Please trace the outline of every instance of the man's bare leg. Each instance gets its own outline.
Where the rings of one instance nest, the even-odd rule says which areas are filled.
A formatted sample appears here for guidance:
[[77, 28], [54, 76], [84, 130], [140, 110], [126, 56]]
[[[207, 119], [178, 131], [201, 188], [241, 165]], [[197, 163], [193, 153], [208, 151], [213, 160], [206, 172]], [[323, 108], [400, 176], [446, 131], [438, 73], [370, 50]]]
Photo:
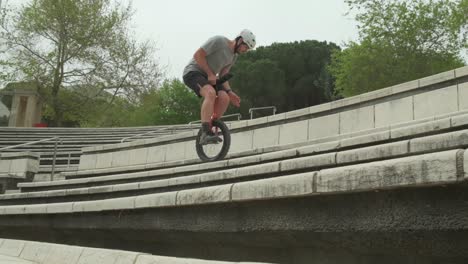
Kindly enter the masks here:
[[214, 111], [214, 108], [216, 100], [216, 94], [215, 90], [211, 85], [207, 84], [200, 89], [200, 94], [204, 99], [202, 103], [201, 110], [201, 122], [204, 123], [208, 122], [208, 124], [211, 120], [211, 117]]
[[215, 89], [210, 85], [208, 84], [200, 88], [200, 95], [204, 98], [201, 109], [201, 113], [202, 131], [203, 131], [200, 143], [203, 144], [215, 143], [218, 142], [217, 137], [212, 134], [211, 129], [211, 116], [213, 115], [216, 98], [216, 94]]
[[230, 99], [227, 93], [223, 91], [219, 91], [218, 94], [218, 96], [215, 101], [214, 108], [214, 113], [216, 113], [217, 118], [219, 118], [223, 116], [229, 105]]

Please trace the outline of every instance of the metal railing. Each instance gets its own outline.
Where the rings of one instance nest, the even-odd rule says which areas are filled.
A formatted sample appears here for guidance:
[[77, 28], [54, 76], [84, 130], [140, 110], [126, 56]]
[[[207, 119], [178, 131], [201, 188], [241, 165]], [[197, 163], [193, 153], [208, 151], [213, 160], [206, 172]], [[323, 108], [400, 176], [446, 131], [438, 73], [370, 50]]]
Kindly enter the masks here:
[[[235, 116], [237, 117], [237, 121], [239, 121], [242, 117], [243, 116], [239, 113], [234, 114], [226, 115], [225, 115], [220, 118], [220, 119], [224, 119]], [[201, 120], [195, 120], [197, 121], [192, 121], [187, 124], [191, 125], [197, 123], [201, 123]]]
[[0, 152], [4, 150], [14, 149], [15, 148], [25, 146], [32, 145], [44, 142], [55, 140], [54, 147], [53, 158], [52, 167], [51, 176], [50, 180], [53, 181], [54, 179], [57, 151], [58, 146], [58, 142], [60, 142], [60, 144], [63, 144], [63, 142], [60, 137], [54, 137], [52, 138], [34, 141], [26, 143], [16, 145], [2, 148], [0, 148]]
[[273, 109], [273, 115], [275, 115], [277, 110], [275, 106], [268, 106], [266, 107], [261, 107], [251, 108], [249, 109], [250, 119], [253, 119], [253, 112], [258, 110]]

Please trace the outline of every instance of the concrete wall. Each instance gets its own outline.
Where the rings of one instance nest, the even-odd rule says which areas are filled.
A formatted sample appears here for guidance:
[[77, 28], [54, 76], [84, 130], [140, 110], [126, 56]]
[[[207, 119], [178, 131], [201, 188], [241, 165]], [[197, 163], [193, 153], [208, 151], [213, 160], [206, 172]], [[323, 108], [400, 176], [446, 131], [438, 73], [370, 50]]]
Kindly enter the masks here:
[[21, 89], [16, 89], [14, 93], [13, 98], [9, 120], [9, 127], [31, 127], [35, 124], [41, 122], [42, 110], [42, 103], [39, 98], [37, 93], [32, 91]]
[[[431, 118], [437, 116], [462, 111], [468, 109], [468, 66], [461, 68], [356, 96], [333, 102], [267, 117], [230, 123], [232, 138], [230, 153], [238, 152], [260, 148], [297, 143], [303, 143], [335, 136], [348, 134], [371, 129], [382, 128], [416, 120]], [[182, 134], [161, 138], [100, 147], [83, 148], [79, 169], [84, 170], [114, 167], [120, 167], [197, 158], [195, 151], [195, 131]]]
[[19, 152], [15, 153], [4, 153], [0, 154], [0, 175], [7, 175], [13, 177], [26, 178], [27, 173], [37, 173], [39, 166], [39, 155], [29, 152]]
[[17, 185], [19, 182], [32, 181], [34, 176], [39, 170], [39, 155], [29, 152], [19, 152], [15, 153], [4, 153], [0, 154], [0, 194], [3, 194], [6, 190], [17, 189]]

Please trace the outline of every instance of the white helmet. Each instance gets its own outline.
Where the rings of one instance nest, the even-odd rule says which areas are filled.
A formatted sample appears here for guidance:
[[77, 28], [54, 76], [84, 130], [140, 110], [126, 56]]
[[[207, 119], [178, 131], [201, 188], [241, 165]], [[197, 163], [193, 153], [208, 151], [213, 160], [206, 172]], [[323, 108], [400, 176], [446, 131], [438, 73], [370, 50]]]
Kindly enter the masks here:
[[249, 49], [253, 49], [256, 45], [256, 38], [254, 34], [249, 30], [248, 29], [244, 29], [237, 37], [242, 37], [243, 41], [249, 48]]

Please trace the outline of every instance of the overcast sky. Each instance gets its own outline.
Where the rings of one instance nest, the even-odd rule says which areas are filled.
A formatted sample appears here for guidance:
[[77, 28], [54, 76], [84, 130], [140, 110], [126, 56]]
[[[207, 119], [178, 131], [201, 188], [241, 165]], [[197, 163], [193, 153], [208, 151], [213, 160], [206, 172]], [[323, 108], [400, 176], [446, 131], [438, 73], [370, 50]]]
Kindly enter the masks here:
[[[289, 42], [305, 40], [316, 40], [333, 42], [341, 46], [345, 42], [352, 40], [357, 40], [357, 28], [353, 17], [344, 15], [348, 9], [343, 0], [228, 0], [119, 0], [123, 3], [132, 2], [135, 13], [133, 17], [132, 28], [138, 39], [143, 41], [148, 39], [153, 40], [158, 50], [156, 55], [162, 65], [167, 67], [167, 77], [180, 78], [184, 67], [198, 47], [211, 36], [222, 35], [232, 39], [245, 27], [251, 30], [257, 35], [257, 42], [259, 46], [270, 45], [275, 42]], [[31, 0], [3, 0], [4, 3], [24, 4]]]
[[350, 16], [345, 16], [347, 7], [343, 0], [234, 0], [230, 1], [222, 0], [132, 0], [135, 13], [133, 22], [134, 30], [140, 40], [149, 39], [154, 40], [159, 50], [158, 54], [161, 64], [168, 66], [167, 76], [180, 78], [184, 67], [198, 47], [206, 40], [213, 35], [224, 35], [232, 40], [244, 27], [251, 30], [257, 35], [257, 42], [259, 46], [270, 45], [275, 42], [289, 42], [305, 40], [316, 40], [333, 42], [340, 45], [351, 40], [357, 40], [357, 30], [355, 20]]

